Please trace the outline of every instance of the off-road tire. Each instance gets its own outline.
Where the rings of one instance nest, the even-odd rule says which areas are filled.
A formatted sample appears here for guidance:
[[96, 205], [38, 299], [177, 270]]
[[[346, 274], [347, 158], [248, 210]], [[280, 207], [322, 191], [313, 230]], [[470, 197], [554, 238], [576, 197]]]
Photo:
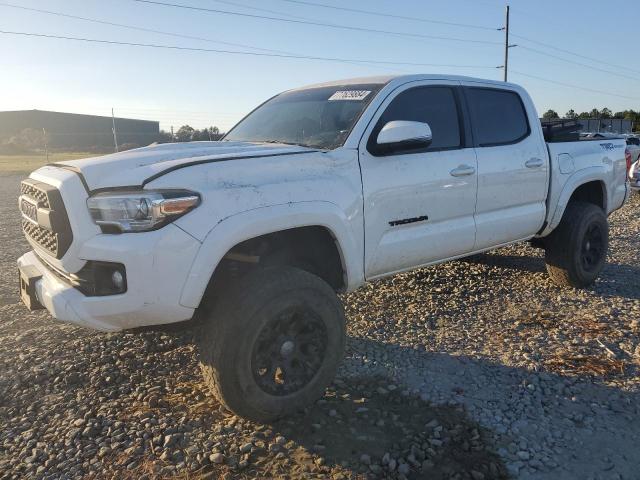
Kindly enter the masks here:
[[[545, 259], [547, 271], [553, 282], [562, 287], [584, 288], [590, 285], [595, 281], [605, 264], [608, 247], [608, 220], [603, 210], [599, 207], [590, 203], [575, 201], [569, 203], [566, 208], [562, 220], [556, 229], [544, 240], [545, 250]], [[599, 237], [598, 256], [592, 253], [594, 247], [588, 240], [593, 235]], [[591, 263], [586, 261], [585, 256], [592, 259]]]
[[[338, 366], [343, 357], [346, 337], [344, 311], [340, 301], [331, 287], [319, 277], [302, 270], [287, 266], [276, 266], [257, 269], [247, 274], [240, 282], [231, 286], [206, 315], [197, 338], [200, 357], [200, 365], [204, 379], [214, 396], [227, 408], [238, 415], [259, 422], [268, 422], [295, 412], [321, 397], [335, 375]], [[266, 380], [255, 371], [256, 351], [265, 349], [265, 331], [268, 335], [287, 313], [298, 310], [309, 313], [296, 322], [304, 324], [307, 318], [321, 333], [317, 335], [324, 349], [322, 355], [316, 355], [316, 347], [307, 348], [304, 353], [319, 359], [313, 374], [308, 373], [308, 363], [298, 361], [295, 372], [303, 371], [313, 376], [297, 381], [304, 385], [292, 393], [267, 391], [260, 383]], [[268, 387], [279, 388], [277, 381]], [[292, 355], [303, 355], [296, 350]], [[302, 342], [294, 348], [303, 348]], [[276, 356], [284, 354], [279, 350]]]

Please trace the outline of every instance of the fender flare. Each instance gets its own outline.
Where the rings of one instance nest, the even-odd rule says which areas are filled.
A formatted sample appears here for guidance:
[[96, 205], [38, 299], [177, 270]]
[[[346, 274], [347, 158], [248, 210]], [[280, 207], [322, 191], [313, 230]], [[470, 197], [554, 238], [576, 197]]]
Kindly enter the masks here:
[[549, 216], [550, 220], [540, 236], [546, 236], [557, 227], [561, 220], [567, 205], [572, 195], [580, 186], [593, 181], [600, 183], [603, 190], [603, 197], [605, 213], [609, 202], [608, 192], [605, 179], [606, 175], [606, 171], [603, 167], [595, 166], [580, 170], [572, 174], [566, 181], [558, 198], [553, 215]]
[[327, 228], [335, 239], [346, 278], [346, 290], [352, 290], [364, 282], [363, 271], [363, 256], [358, 233], [348, 228], [350, 221], [346, 214], [334, 203], [326, 201], [305, 201], [260, 207], [237, 213], [223, 219], [207, 234], [193, 262], [181, 295], [180, 305], [197, 309], [204, 294], [205, 290], [221, 259], [230, 249], [241, 242], [267, 234], [300, 227], [317, 226]]

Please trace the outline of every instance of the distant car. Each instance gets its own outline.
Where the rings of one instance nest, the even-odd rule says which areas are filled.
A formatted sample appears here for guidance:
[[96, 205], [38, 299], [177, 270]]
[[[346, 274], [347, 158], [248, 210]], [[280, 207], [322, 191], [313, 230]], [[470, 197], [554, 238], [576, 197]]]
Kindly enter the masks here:
[[626, 140], [627, 145], [634, 145], [640, 147], [640, 136], [636, 135], [625, 135], [624, 137]]
[[627, 164], [627, 169], [630, 179], [631, 177], [631, 170], [632, 166], [640, 160], [640, 137], [634, 135], [630, 135], [625, 138], [626, 141], [625, 156]]
[[640, 160], [636, 160], [631, 166], [629, 170], [629, 178], [631, 190], [640, 193]]

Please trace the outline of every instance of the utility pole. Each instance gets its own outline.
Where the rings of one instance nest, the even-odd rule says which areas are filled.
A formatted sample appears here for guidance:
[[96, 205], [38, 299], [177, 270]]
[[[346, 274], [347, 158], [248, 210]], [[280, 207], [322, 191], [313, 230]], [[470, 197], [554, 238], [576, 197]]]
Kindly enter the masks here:
[[45, 150], [46, 158], [46, 162], [49, 163], [49, 159], [48, 146], [47, 142], [46, 131], [44, 127], [42, 128], [43, 134], [43, 139]]
[[510, 9], [509, 5], [506, 6], [505, 21], [505, 26], [499, 29], [505, 31], [504, 61], [503, 67], [496, 67], [504, 69], [504, 81], [507, 82], [508, 80], [508, 65], [509, 49], [517, 46], [517, 44], [509, 44], [509, 38], [510, 28], [509, 24], [510, 16]]
[[504, 81], [507, 82], [508, 80], [508, 65], [509, 47], [510, 49], [509, 42], [509, 26], [510, 8], [508, 4], [506, 7], [505, 30], [505, 40], [504, 63]]
[[118, 148], [117, 136], [116, 129], [114, 113], [114, 109], [112, 107], [112, 130], [114, 142], [115, 150], [117, 152], [119, 151]]

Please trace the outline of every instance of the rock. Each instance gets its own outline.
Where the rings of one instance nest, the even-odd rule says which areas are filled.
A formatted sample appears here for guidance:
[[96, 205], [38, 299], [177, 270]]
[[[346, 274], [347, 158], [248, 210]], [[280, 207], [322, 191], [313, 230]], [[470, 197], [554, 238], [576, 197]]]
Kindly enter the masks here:
[[365, 465], [371, 465], [371, 459], [369, 455], [367, 454], [362, 454], [360, 457], [360, 462]]
[[530, 456], [529, 452], [527, 451], [521, 450], [516, 453], [516, 454], [519, 459], [524, 461], [529, 460]]
[[243, 453], [248, 453], [252, 451], [253, 445], [251, 442], [247, 442], [240, 447], [240, 452]]
[[212, 463], [216, 464], [220, 464], [224, 463], [225, 459], [225, 456], [221, 453], [213, 453], [209, 458]]
[[103, 447], [99, 449], [98, 453], [98, 457], [102, 458], [110, 453], [111, 453], [112, 449], [109, 447]]
[[175, 434], [166, 435], [164, 438], [163, 447], [165, 448], [169, 448], [174, 446], [180, 442], [183, 436], [181, 433], [173, 433]]
[[483, 480], [485, 479], [485, 475], [483, 473], [476, 470], [471, 470], [470, 473], [473, 480]]

